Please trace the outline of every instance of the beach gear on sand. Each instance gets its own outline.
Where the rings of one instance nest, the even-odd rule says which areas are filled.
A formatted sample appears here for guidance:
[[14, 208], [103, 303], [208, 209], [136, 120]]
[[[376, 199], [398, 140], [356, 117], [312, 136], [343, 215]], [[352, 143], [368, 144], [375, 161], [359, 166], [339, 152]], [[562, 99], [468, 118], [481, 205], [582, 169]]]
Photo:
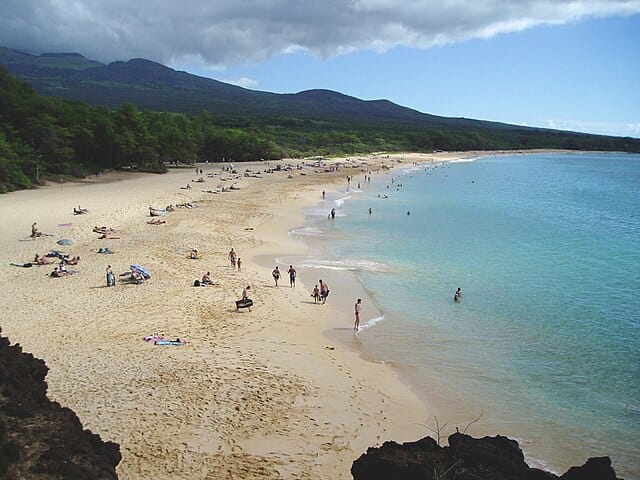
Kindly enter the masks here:
[[238, 310], [241, 308], [249, 308], [253, 305], [253, 301], [248, 298], [244, 298], [246, 299], [237, 300], [236, 303], [236, 309]]
[[150, 216], [161, 216], [166, 214], [168, 210], [164, 209], [159, 209], [151, 207], [149, 207]]
[[61, 239], [56, 242], [59, 245], [72, 245], [75, 243], [70, 239]]
[[129, 266], [131, 270], [134, 271], [143, 276], [143, 278], [148, 279], [152, 276], [150, 274], [143, 266], [133, 264]]
[[185, 342], [182, 340], [178, 339], [176, 340], [161, 340], [153, 341], [154, 345], [161, 345], [178, 346], [183, 345]]

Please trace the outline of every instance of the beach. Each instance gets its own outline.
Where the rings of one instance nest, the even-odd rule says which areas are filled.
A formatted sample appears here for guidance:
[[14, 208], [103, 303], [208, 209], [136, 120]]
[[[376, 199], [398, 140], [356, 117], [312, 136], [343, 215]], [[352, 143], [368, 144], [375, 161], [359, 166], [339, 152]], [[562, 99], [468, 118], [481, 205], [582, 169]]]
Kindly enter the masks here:
[[[193, 168], [173, 169], [165, 175], [114, 172], [80, 182], [11, 193], [0, 197], [0, 211], [5, 225], [1, 232], [0, 293], [5, 310], [1, 325], [3, 335], [48, 363], [49, 397], [76, 412], [85, 427], [120, 445], [123, 458], [118, 468], [119, 478], [351, 478], [349, 467], [367, 448], [388, 440], [407, 441], [426, 436], [431, 414], [427, 398], [419, 397], [390, 366], [363, 360], [354, 342], [336, 340], [352, 338], [353, 308], [314, 304], [310, 293], [317, 279], [301, 271], [295, 288], [290, 288], [286, 273], [276, 289], [270, 273], [277, 257], [304, 253], [306, 244], [288, 233], [303, 222], [302, 208], [320, 202], [323, 189], [328, 192], [345, 182], [346, 176], [419, 162], [444, 161], [476, 155], [470, 154], [394, 154], [329, 160], [313, 165], [309, 160], [236, 165], [238, 177], [222, 170], [225, 164], [199, 164], [202, 175]], [[53, 249], [81, 257], [76, 274], [52, 279], [53, 266], [15, 267]], [[152, 276], [141, 284], [123, 282], [131, 264], [142, 265]], [[149, 206], [162, 209], [169, 205], [186, 205], [159, 217], [165, 224], [150, 225]], [[235, 302], [248, 284], [254, 304], [251, 310], [236, 311]], [[155, 345], [142, 339], [153, 334], [169, 339], [187, 340], [183, 345]], [[227, 255], [233, 247], [242, 261], [242, 272], [232, 269]], [[193, 287], [193, 281], [209, 271], [215, 286]], [[337, 277], [330, 290], [360, 293], [357, 285], [340, 285]], [[115, 287], [106, 287], [105, 268], [110, 264], [117, 280]], [[50, 236], [29, 239], [31, 223]], [[95, 226], [109, 227], [106, 239], [91, 231]], [[264, 170], [287, 164], [293, 169], [264, 174]], [[192, 248], [198, 248], [200, 259], [187, 258]], [[76, 206], [88, 209], [88, 214], [73, 215]], [[57, 239], [72, 239], [73, 245], [59, 246]], [[105, 246], [113, 255], [96, 253]], [[364, 318], [370, 316], [365, 298]]]

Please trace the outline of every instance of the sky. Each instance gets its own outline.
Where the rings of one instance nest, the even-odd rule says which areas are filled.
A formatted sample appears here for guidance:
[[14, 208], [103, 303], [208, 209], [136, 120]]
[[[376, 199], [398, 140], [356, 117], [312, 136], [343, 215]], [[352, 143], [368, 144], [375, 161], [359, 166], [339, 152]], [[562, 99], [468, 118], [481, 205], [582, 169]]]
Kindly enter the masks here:
[[640, 137], [640, 0], [235, 0], [2, 0], [0, 15], [0, 45], [32, 53], [75, 52], [104, 63], [142, 57], [182, 70], [253, 89], [281, 93], [292, 93], [317, 88], [333, 90], [367, 100], [384, 99], [427, 113], [602, 134]]

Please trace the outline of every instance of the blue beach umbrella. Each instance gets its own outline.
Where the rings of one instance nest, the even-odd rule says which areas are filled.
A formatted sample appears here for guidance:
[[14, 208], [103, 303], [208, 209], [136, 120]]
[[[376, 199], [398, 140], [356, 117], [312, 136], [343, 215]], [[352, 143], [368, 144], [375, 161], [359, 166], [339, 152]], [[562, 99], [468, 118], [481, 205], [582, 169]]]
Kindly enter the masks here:
[[141, 266], [132, 264], [130, 267], [131, 270], [136, 272], [141, 275], [146, 279], [147, 279], [151, 277], [150, 273], [143, 267]]

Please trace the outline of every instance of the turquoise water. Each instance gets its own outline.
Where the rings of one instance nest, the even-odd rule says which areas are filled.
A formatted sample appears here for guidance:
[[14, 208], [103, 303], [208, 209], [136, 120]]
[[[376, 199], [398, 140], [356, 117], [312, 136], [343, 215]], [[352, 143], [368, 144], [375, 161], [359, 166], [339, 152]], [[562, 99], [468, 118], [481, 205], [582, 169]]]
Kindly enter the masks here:
[[[439, 419], [463, 426], [481, 411], [484, 417], [469, 433], [503, 433], [518, 439], [531, 462], [562, 472], [570, 465], [582, 463], [588, 456], [610, 455], [619, 476], [640, 479], [640, 159], [638, 155], [610, 154], [549, 154], [520, 156], [500, 156], [432, 167], [420, 166], [394, 176], [373, 175], [371, 184], [356, 176], [349, 192], [340, 192], [320, 205], [323, 216], [310, 214], [310, 232], [322, 236], [337, 265], [350, 265], [385, 318], [372, 319], [357, 338], [368, 357], [395, 363], [406, 371], [420, 392], [447, 407], [440, 410], [456, 418]], [[335, 205], [339, 214], [333, 222], [326, 219], [326, 210]], [[458, 286], [464, 291], [461, 303], [454, 303], [452, 295]]]

